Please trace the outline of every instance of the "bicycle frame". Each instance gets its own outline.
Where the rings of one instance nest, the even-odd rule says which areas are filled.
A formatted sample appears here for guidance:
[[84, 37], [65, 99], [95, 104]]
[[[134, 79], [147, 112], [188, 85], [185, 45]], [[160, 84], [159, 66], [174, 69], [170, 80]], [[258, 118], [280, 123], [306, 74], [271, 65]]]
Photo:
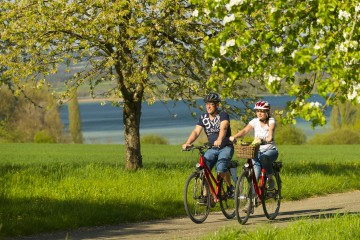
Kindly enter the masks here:
[[261, 187], [258, 186], [260, 182], [260, 186], [263, 186], [265, 183], [265, 170], [262, 166], [261, 169], [261, 174], [259, 180], [259, 183], [257, 180], [256, 177], [253, 166], [254, 166], [252, 160], [253, 159], [247, 159], [247, 164], [245, 164], [249, 166], [244, 166], [252, 170], [253, 174], [252, 175], [253, 184], [255, 192], [260, 200], [262, 195], [264, 194]]
[[[199, 168], [204, 170], [204, 175], [209, 185], [210, 191], [213, 197], [214, 202], [219, 202], [219, 197], [220, 185], [219, 187], [220, 179], [221, 179], [220, 175], [217, 175], [217, 178], [215, 178], [208, 166], [207, 166], [205, 162], [202, 153], [200, 156], [198, 169]], [[215, 183], [216, 188], [214, 188], [213, 183]]]
[[[206, 165], [204, 155], [206, 149], [210, 149], [208, 145], [194, 147], [188, 148], [192, 150], [194, 149], [199, 150], [200, 154], [199, 157], [199, 161], [196, 165], [196, 171], [190, 174], [186, 181], [184, 191], [184, 205], [187, 214], [194, 223], [200, 223], [204, 222], [210, 212], [210, 208], [214, 208], [219, 201], [222, 212], [227, 219], [231, 219], [235, 217], [235, 199], [231, 196], [229, 197], [225, 189], [226, 182], [219, 174], [215, 177], [210, 168]], [[239, 166], [231, 164], [228, 169]], [[202, 201], [206, 199], [206, 202]]]

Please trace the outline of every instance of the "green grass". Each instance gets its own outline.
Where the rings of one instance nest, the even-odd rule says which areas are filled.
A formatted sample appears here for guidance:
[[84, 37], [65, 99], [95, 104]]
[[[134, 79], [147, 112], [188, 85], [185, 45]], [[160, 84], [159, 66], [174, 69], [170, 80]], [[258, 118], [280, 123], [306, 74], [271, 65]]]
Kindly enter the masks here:
[[[198, 157], [196, 152], [182, 152], [180, 146], [168, 145], [142, 145], [143, 164], [144, 168], [136, 172], [128, 172], [123, 169], [124, 161], [124, 145], [103, 145], [47, 144], [0, 144], [0, 227], [0, 236], [21, 236], [57, 230], [74, 229], [84, 226], [94, 226], [185, 216], [183, 204], [183, 188], [187, 177], [193, 170]], [[356, 174], [360, 173], [360, 147], [355, 145], [340, 146], [280, 146], [280, 158], [284, 166], [281, 174], [283, 182], [283, 193], [284, 201], [337, 192], [342, 192], [360, 188], [360, 183]]]
[[319, 219], [312, 219], [304, 218], [290, 223], [285, 227], [275, 227], [270, 224], [264, 225], [260, 227], [250, 229], [234, 227], [228, 227], [221, 230], [215, 234], [211, 234], [201, 239], [216, 240], [232, 240], [236, 239], [247, 240], [304, 240], [315, 239], [313, 240], [322, 239], [330, 240], [347, 239], [360, 239], [360, 215], [345, 214], [345, 215], [338, 214], [331, 217], [327, 217], [323, 215], [319, 215]]

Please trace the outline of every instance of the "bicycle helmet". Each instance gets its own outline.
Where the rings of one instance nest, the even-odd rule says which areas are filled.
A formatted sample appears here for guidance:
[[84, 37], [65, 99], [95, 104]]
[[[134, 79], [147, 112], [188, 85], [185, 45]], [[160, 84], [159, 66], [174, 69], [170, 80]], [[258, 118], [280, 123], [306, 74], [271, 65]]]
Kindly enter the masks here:
[[221, 101], [219, 95], [216, 93], [212, 92], [208, 94], [204, 97], [204, 101], [205, 103], [209, 102], [218, 103]]
[[257, 110], [257, 109], [264, 110], [270, 110], [270, 104], [266, 101], [258, 101], [255, 105], [254, 109]]

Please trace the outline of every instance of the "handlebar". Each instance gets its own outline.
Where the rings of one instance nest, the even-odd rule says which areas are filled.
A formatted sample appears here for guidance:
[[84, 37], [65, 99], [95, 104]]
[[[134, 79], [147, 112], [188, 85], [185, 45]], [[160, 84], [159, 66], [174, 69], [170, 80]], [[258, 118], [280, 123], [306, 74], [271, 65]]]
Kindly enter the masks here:
[[204, 145], [196, 146], [193, 145], [187, 146], [185, 150], [182, 151], [200, 150], [198, 151], [203, 152], [203, 150], [208, 149], [210, 149], [214, 147], [213, 145], [209, 143], [205, 143]]

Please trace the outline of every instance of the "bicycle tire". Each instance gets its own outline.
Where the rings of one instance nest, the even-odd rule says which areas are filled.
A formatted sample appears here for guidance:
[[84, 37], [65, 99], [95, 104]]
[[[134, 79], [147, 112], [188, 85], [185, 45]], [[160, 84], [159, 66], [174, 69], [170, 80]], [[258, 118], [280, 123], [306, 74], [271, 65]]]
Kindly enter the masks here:
[[249, 169], [244, 168], [240, 176], [237, 181], [235, 189], [235, 209], [236, 215], [238, 222], [242, 225], [246, 223], [249, 217], [249, 216], [253, 209], [252, 196], [252, 176], [251, 171], [247, 170]]
[[227, 194], [227, 185], [225, 180], [221, 178], [220, 181], [220, 204], [221, 210], [224, 215], [227, 219], [231, 219], [235, 217], [235, 201], [234, 197], [229, 197]]
[[274, 177], [275, 175], [275, 182], [276, 182], [274, 190], [268, 191], [266, 187], [266, 181], [262, 188], [264, 194], [263, 195], [261, 200], [265, 216], [270, 220], [274, 220], [277, 216], [279, 212], [281, 203], [281, 181], [280, 176], [278, 172], [275, 172]]
[[[186, 182], [184, 190], [184, 202], [185, 210], [188, 216], [193, 222], [198, 224], [204, 222], [209, 215], [210, 207], [210, 191], [208, 183], [204, 178], [203, 175], [198, 172], [193, 172], [195, 173], [190, 174]], [[207, 194], [206, 199], [206, 204], [199, 203], [199, 199], [203, 198], [204, 188]]]

